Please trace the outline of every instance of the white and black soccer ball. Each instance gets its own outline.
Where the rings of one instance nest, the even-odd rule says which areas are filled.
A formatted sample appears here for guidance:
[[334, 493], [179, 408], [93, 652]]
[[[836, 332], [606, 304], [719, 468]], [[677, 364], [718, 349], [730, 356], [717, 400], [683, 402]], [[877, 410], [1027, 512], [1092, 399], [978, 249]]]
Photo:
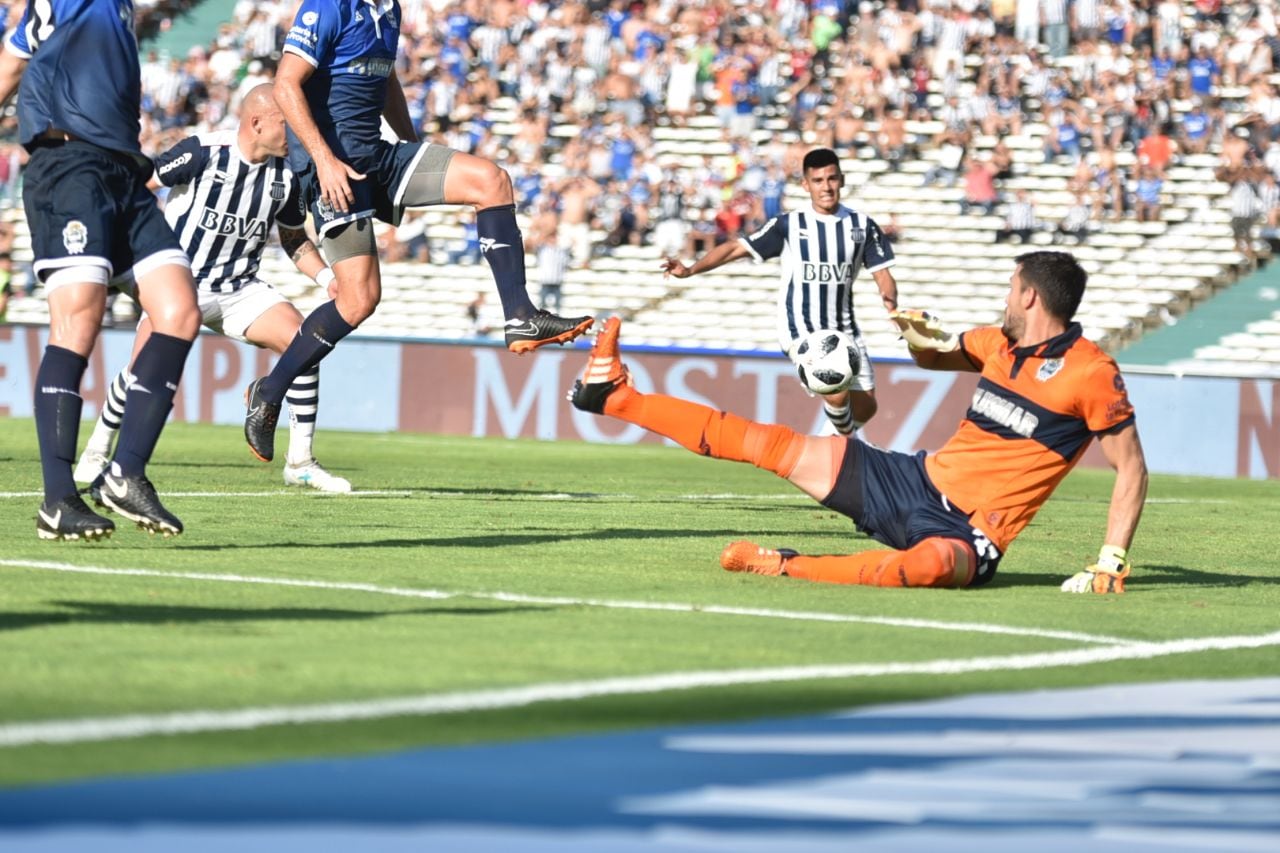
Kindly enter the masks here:
[[834, 394], [848, 389], [860, 368], [860, 353], [851, 337], [843, 332], [835, 330], [817, 330], [802, 338], [793, 351], [793, 357], [801, 381], [810, 391], [820, 395]]

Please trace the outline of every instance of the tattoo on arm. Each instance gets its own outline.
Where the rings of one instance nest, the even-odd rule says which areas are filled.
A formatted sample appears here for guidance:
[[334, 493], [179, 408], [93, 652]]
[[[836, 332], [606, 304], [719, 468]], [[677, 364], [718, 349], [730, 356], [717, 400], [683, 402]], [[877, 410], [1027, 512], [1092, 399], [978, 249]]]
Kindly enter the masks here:
[[282, 248], [295, 264], [308, 254], [317, 251], [316, 246], [309, 240], [304, 229], [292, 229], [284, 227], [279, 227], [279, 235]]

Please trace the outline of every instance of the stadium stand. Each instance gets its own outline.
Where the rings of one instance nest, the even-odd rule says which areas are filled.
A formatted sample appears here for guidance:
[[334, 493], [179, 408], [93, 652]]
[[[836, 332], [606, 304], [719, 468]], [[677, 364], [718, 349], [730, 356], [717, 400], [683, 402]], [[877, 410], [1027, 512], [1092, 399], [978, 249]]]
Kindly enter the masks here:
[[[786, 182], [783, 206], [805, 201], [793, 179], [800, 154], [816, 144], [836, 146], [849, 180], [844, 202], [893, 227], [902, 305], [929, 308], [953, 326], [999, 321], [1013, 256], [1062, 241], [1092, 274], [1080, 317], [1088, 335], [1114, 352], [1169, 324], [1268, 260], [1278, 207], [1272, 175], [1280, 175], [1280, 81], [1274, 0], [1232, 3], [1131, 0], [1076, 1], [1065, 24], [1071, 50], [1060, 50], [1060, 32], [1022, 20], [1024, 0], [762, 2], [530, 4], [524, 7], [404, 1], [405, 61], [400, 75], [425, 136], [506, 162], [521, 193], [528, 249], [567, 227], [559, 219], [575, 179], [585, 176], [600, 189], [589, 204], [591, 258], [564, 278], [564, 309], [570, 313], [624, 314], [631, 340], [651, 344], [773, 350], [777, 266], [740, 263], [688, 280], [665, 280], [659, 271], [661, 246], [673, 233], [686, 256], [696, 240], [730, 239], [762, 223], [781, 174]], [[238, 91], [269, 76], [293, 4], [236, 4], [233, 22], [179, 60], [147, 59], [143, 77], [150, 111], [144, 134], [155, 151], [189, 130], [220, 126], [233, 112]], [[466, 307], [492, 285], [486, 265], [465, 263], [466, 226], [452, 208], [429, 209], [410, 232], [386, 229], [381, 238], [393, 257], [399, 242], [414, 240], [430, 261], [404, 260], [384, 264], [384, 304], [360, 333], [404, 337], [467, 338], [478, 327]], [[900, 347], [869, 281], [856, 289], [855, 304], [873, 355], [900, 355]], [[306, 311], [323, 298], [281, 255], [264, 264], [264, 272]], [[1027, 241], [1004, 239], [1010, 203], [1024, 189], [1037, 221]], [[975, 206], [966, 189], [968, 172], [989, 166], [997, 174], [995, 203]], [[17, 299], [9, 320], [42, 322], [43, 300]], [[27, 236], [16, 208], [5, 215], [18, 228], [14, 256], [21, 262]], [[671, 207], [659, 187], [669, 180], [680, 189]], [[1277, 336], [1260, 325], [1253, 334], [1267, 342]]]

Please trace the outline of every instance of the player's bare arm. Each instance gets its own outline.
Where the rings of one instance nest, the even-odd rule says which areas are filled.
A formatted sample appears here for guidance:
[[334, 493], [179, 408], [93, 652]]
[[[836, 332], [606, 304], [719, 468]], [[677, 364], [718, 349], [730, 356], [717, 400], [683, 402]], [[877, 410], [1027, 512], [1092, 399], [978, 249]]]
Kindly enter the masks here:
[[399, 139], [410, 142], [418, 142], [418, 137], [410, 116], [402, 86], [394, 73], [387, 78], [387, 94], [383, 115], [388, 124]]
[[17, 89], [27, 65], [27, 60], [7, 49], [2, 49], [0, 53], [0, 105], [5, 104], [12, 96]]
[[734, 260], [749, 256], [749, 251], [739, 240], [731, 240], [714, 248], [692, 264], [686, 265], [677, 258], [664, 258], [663, 267], [664, 274], [678, 278], [685, 278], [703, 272], [715, 269]]
[[324, 139], [315, 121], [303, 92], [303, 86], [314, 72], [313, 66], [297, 55], [287, 52], [281, 58], [275, 80], [274, 97], [288, 124], [314, 162], [322, 200], [340, 212], [347, 213], [354, 198], [350, 186], [350, 180], [362, 180], [365, 176], [337, 158]]
[[1117, 473], [1109, 510], [1106, 537], [1095, 562], [1066, 580], [1061, 587], [1064, 592], [1090, 594], [1124, 593], [1126, 580], [1131, 570], [1128, 552], [1144, 506], [1148, 483], [1147, 469], [1136, 426], [1131, 423], [1100, 436], [1099, 443], [1105, 457]]
[[898, 308], [898, 292], [896, 281], [888, 268], [878, 270], [872, 273], [873, 279], [881, 295], [882, 302], [887, 310], [892, 312]]
[[319, 277], [322, 271], [328, 268], [313, 242], [309, 238], [304, 228], [292, 228], [277, 224], [281, 246], [299, 271], [321, 284], [328, 284], [328, 281], [320, 281]]
[[1103, 434], [1099, 439], [1100, 448], [1108, 462], [1117, 472], [1110, 505], [1105, 543], [1126, 550], [1130, 547], [1144, 507], [1148, 484], [1148, 474], [1143, 451], [1136, 426], [1130, 424], [1112, 433]]

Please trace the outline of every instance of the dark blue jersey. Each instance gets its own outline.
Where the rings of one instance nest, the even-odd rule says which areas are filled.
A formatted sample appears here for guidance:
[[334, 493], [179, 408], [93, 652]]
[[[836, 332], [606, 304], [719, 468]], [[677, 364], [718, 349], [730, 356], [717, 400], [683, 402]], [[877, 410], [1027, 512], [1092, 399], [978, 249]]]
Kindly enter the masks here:
[[133, 27], [133, 0], [30, 0], [19, 23], [6, 40], [6, 49], [28, 60], [19, 90], [18, 105], [20, 140], [26, 146], [47, 130], [58, 129], [106, 149], [130, 154], [145, 162], [139, 145], [140, 75], [137, 45]]
[[[381, 117], [386, 100], [387, 83], [394, 70], [402, 14], [397, 0], [303, 0], [294, 22], [285, 39], [284, 51], [298, 55], [316, 69], [303, 88], [310, 111], [323, 137], [338, 158], [358, 169], [368, 168], [381, 136]], [[290, 166], [300, 173], [308, 164], [310, 158], [290, 131]]]

